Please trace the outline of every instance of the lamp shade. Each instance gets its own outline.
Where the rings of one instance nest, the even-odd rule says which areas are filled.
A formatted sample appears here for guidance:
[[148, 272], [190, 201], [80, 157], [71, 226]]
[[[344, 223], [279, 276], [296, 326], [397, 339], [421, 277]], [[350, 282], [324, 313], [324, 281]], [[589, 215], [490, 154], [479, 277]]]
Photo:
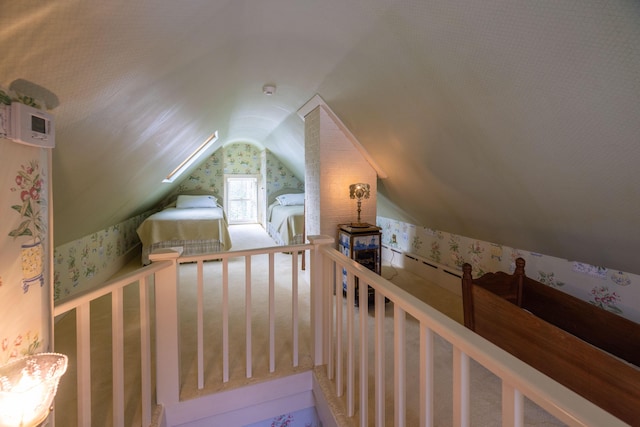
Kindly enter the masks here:
[[58, 386], [60, 377], [64, 374], [67, 368], [68, 359], [65, 355], [53, 353], [41, 353], [21, 358], [0, 367], [0, 427], [26, 426], [36, 426], [47, 418]]
[[364, 198], [364, 199], [368, 199], [370, 196], [370, 185], [366, 183], [358, 183], [354, 184], [351, 184], [349, 188], [350, 190], [350, 199], [356, 199], [360, 200]]

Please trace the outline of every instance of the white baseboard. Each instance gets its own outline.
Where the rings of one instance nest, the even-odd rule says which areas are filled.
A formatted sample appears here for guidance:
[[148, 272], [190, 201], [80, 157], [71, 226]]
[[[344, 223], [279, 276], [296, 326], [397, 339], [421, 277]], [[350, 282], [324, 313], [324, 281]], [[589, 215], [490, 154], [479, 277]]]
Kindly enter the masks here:
[[[168, 415], [163, 405], [156, 405], [150, 427], [167, 427], [176, 425], [175, 422], [179, 422], [178, 427], [196, 427], [216, 425], [246, 425], [298, 410], [315, 406], [319, 418], [323, 427], [339, 427], [347, 424], [338, 422], [325, 395], [314, 374], [311, 371], [297, 374], [292, 378], [270, 381], [239, 389], [203, 397], [189, 402], [181, 402], [172, 409], [172, 414]], [[311, 377], [311, 390], [307, 390], [308, 383]], [[171, 418], [171, 424], [166, 418]]]
[[454, 268], [440, 264], [411, 253], [403, 252], [396, 248], [392, 248], [382, 244], [382, 257], [383, 261], [388, 263], [395, 267], [401, 268], [406, 270], [438, 285], [449, 291], [461, 296], [462, 292], [461, 282], [462, 272]]
[[314, 403], [312, 388], [312, 372], [308, 371], [274, 380], [262, 382], [252, 385], [180, 402], [174, 406], [165, 408], [167, 426], [186, 427], [202, 427], [216, 425], [243, 426], [291, 412], [313, 407]]

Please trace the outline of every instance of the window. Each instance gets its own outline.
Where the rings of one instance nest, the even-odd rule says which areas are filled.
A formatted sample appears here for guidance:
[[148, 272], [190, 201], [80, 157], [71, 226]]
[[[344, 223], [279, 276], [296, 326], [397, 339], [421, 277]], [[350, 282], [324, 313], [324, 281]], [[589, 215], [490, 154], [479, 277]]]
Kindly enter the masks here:
[[189, 156], [175, 169], [163, 180], [163, 183], [171, 183], [177, 178], [187, 169], [209, 148], [217, 141], [218, 137], [217, 131], [212, 134]]
[[258, 177], [251, 175], [231, 175], [225, 177], [225, 206], [228, 220], [230, 224], [245, 223], [257, 223], [257, 199]]

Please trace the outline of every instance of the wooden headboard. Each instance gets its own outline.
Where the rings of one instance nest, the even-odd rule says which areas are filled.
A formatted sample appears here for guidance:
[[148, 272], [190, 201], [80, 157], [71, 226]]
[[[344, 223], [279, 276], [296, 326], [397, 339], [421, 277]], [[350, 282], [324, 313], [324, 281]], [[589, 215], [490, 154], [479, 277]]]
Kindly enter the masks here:
[[525, 276], [523, 258], [516, 260], [516, 272], [510, 274], [503, 272], [491, 273], [472, 279], [470, 264], [464, 264], [462, 284], [465, 326], [609, 412], [632, 425], [640, 425], [640, 350], [640, 324], [610, 312]]
[[463, 275], [462, 282], [465, 325], [475, 331], [475, 320], [477, 316], [474, 306], [473, 286], [481, 287], [529, 312], [551, 324], [568, 332], [591, 344], [617, 356], [635, 365], [640, 367], [640, 339], [629, 339], [630, 335], [640, 337], [640, 325], [632, 321], [530, 278], [525, 275], [525, 260], [519, 257], [516, 261], [516, 268], [513, 274], [503, 272], [489, 273], [473, 280], [471, 276], [471, 267], [468, 263], [463, 266]]

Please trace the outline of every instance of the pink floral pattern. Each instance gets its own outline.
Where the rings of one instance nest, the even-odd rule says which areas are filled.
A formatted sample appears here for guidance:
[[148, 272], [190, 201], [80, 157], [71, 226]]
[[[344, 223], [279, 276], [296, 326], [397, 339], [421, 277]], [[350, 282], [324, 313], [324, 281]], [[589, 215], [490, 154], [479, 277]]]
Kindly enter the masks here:
[[20, 214], [21, 221], [18, 227], [10, 232], [9, 236], [15, 237], [22, 236], [30, 236], [36, 241], [42, 241], [46, 231], [42, 215], [41, 205], [43, 201], [41, 194], [44, 182], [40, 169], [39, 164], [37, 160], [32, 160], [26, 165], [22, 165], [20, 170], [16, 173], [15, 182], [16, 186], [11, 188], [11, 192], [18, 193], [21, 204], [13, 205], [10, 207]]
[[0, 341], [1, 358], [0, 363], [6, 363], [23, 356], [36, 353], [39, 349], [41, 345], [41, 342], [37, 333], [35, 334], [28, 330], [25, 334], [18, 334], [12, 338], [8, 337], [3, 337]]
[[592, 298], [589, 302], [599, 307], [618, 314], [622, 313], [620, 309], [614, 305], [620, 301], [620, 296], [615, 293], [617, 292], [610, 292], [608, 286], [595, 286], [591, 291]]

